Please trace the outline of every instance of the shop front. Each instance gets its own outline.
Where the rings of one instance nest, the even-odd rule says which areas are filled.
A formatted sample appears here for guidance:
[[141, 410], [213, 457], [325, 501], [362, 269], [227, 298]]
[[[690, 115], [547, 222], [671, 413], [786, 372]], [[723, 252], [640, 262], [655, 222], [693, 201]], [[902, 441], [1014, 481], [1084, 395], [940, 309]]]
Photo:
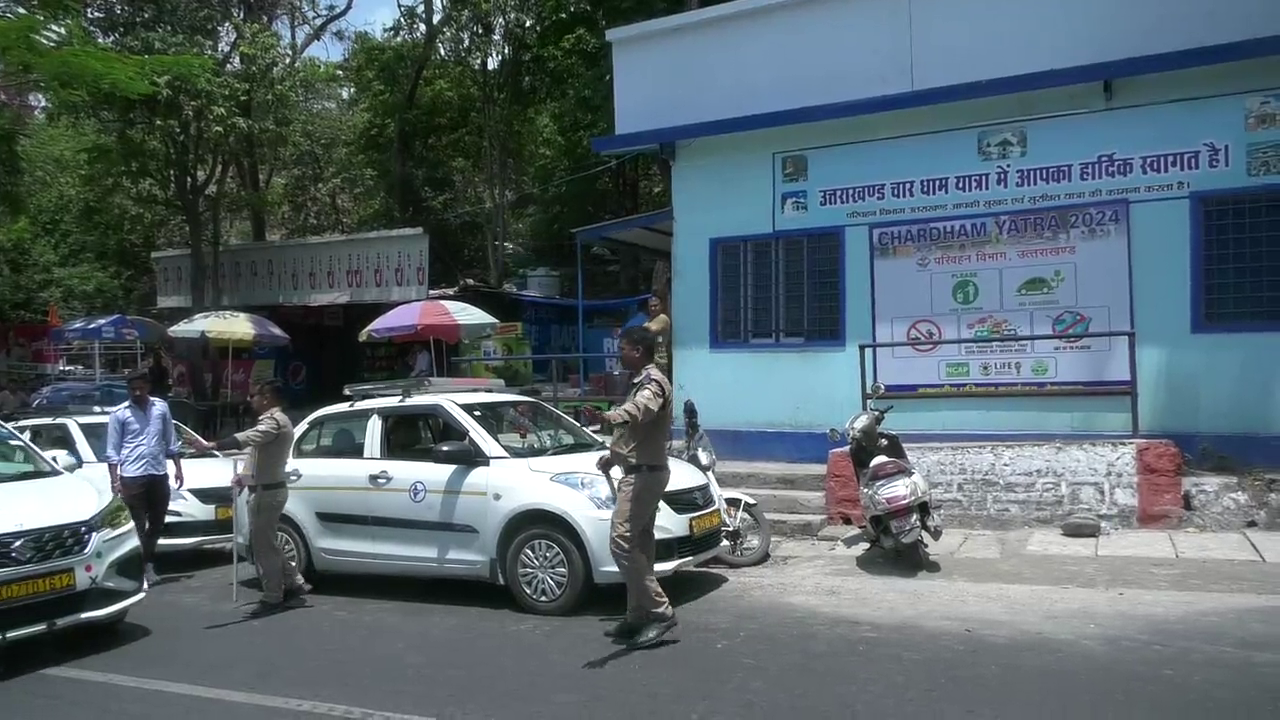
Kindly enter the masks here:
[[[1280, 126], [1270, 120], [1280, 102], [1280, 36], [1280, 6], [1233, 2], [1196, 37], [1220, 39], [1217, 45], [1141, 34], [1142, 11], [1109, 12], [1107, 23], [1135, 26], [1131, 47], [1044, 48], [988, 27], [981, 36], [1002, 38], [1005, 63], [988, 62], [990, 48], [928, 45], [949, 13], [933, 3], [902, 3], [914, 24], [875, 3], [743, 0], [613, 32], [619, 134], [594, 142], [604, 154], [652, 149], [673, 158], [673, 335], [680, 394], [695, 398], [720, 451], [730, 458], [822, 462], [830, 446], [823, 433], [858, 410], [872, 381], [885, 384], [895, 428], [917, 442], [1141, 436], [1171, 438], [1192, 453], [1208, 447], [1248, 465], [1280, 462], [1280, 381], [1273, 360], [1280, 346]], [[667, 77], [678, 89], [630, 78], [649, 45], [668, 54], [707, 52], [752, 46], [748, 35], [802, 37], [786, 67], [811, 69], [830, 83], [749, 60], [717, 63], [725, 92], [708, 90], [664, 124], [654, 108], [639, 109], [636, 97], [696, 90], [698, 79]], [[818, 38], [834, 25], [893, 39], [904, 55], [875, 42], [863, 50], [851, 39], [838, 63]], [[1086, 32], [1104, 4], [1088, 1], [1060, 30]], [[735, 95], [770, 83], [783, 80], [776, 97]], [[1192, 19], [1165, 6], [1161, 15], [1180, 28]], [[1011, 57], [1030, 74], [1005, 77]], [[1019, 24], [1044, 22], [1024, 7]], [[831, 82], [843, 78], [847, 91], [834, 98]]]

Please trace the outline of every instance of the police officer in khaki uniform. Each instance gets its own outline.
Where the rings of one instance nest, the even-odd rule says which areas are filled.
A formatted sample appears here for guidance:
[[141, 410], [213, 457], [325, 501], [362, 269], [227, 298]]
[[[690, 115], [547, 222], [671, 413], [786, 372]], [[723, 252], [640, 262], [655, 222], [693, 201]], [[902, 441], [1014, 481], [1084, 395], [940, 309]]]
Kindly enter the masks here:
[[250, 398], [251, 407], [258, 415], [258, 422], [254, 427], [213, 444], [203, 443], [204, 448], [223, 451], [249, 448], [250, 452], [244, 473], [233, 480], [237, 488], [243, 487], [249, 492], [250, 540], [255, 561], [259, 568], [262, 591], [260, 602], [247, 613], [255, 617], [306, 604], [303, 598], [310, 590], [293, 561], [287, 558], [275, 542], [277, 525], [288, 498], [286, 465], [294, 437], [293, 425], [282, 409], [282, 383], [275, 378], [256, 385]]
[[628, 595], [627, 614], [623, 621], [606, 632], [606, 636], [627, 640], [627, 648], [636, 649], [654, 646], [678, 624], [673, 609], [654, 575], [655, 551], [654, 527], [658, 506], [670, 478], [666, 450], [672, 419], [672, 386], [654, 362], [657, 339], [652, 331], [642, 325], [623, 329], [619, 337], [620, 363], [634, 375], [629, 396], [620, 407], [602, 414], [600, 422], [615, 426], [610, 451], [598, 461], [598, 468], [607, 475], [614, 466], [621, 467], [623, 476], [616, 485], [617, 499], [611, 526], [611, 553], [626, 583]]

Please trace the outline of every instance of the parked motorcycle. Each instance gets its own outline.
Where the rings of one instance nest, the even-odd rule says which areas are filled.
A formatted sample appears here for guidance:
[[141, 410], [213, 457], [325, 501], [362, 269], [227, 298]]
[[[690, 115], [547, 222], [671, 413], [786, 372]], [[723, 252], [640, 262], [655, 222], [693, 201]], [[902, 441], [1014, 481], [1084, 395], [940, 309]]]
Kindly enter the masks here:
[[917, 567], [924, 567], [929, 557], [923, 534], [927, 533], [935, 542], [942, 536], [942, 528], [932, 515], [930, 487], [926, 479], [911, 466], [904, 447], [896, 434], [882, 427], [886, 415], [893, 409], [892, 405], [882, 408], [875, 407], [875, 400], [885, 392], [885, 386], [878, 382], [872, 385], [872, 399], [867, 409], [849, 418], [843, 432], [833, 428], [827, 432], [832, 443], [845, 439], [850, 443], [850, 451], [867, 524], [863, 531], [869, 542], [892, 552]]
[[719, 486], [715, 476], [716, 458], [711, 442], [699, 425], [697, 407], [692, 399], [683, 402], [684, 440], [669, 447], [669, 454], [692, 464], [703, 471], [717, 497], [721, 511], [725, 537], [730, 543], [716, 559], [732, 567], [750, 567], [764, 562], [768, 557], [771, 544], [771, 534], [769, 522], [755, 498], [735, 490], [724, 490]]

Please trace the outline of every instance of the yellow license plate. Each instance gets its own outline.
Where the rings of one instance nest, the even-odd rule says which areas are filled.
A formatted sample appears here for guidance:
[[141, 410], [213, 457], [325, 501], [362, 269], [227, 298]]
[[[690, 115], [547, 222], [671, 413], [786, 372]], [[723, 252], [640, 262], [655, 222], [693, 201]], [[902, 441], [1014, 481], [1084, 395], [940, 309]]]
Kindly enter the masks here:
[[232, 508], [229, 506], [217, 506], [215, 509], [215, 520], [223, 520], [232, 518]]
[[699, 536], [714, 531], [722, 526], [722, 517], [719, 508], [691, 518], [690, 523], [690, 531], [692, 536]]
[[73, 570], [64, 571], [36, 577], [31, 577], [0, 585], [0, 605], [15, 602], [20, 602], [45, 596], [49, 596], [76, 591], [76, 576]]

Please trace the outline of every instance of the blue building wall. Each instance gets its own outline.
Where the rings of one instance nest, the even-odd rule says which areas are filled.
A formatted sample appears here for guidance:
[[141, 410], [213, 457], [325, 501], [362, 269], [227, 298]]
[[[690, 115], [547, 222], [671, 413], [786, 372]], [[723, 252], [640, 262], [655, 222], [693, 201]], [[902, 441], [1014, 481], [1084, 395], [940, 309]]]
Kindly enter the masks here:
[[[930, 134], [963, 128], [976, 134], [982, 125], [1016, 123], [1038, 132], [1034, 118], [1068, 113], [1085, 130], [1071, 153], [1081, 159], [1114, 149], [1128, 155], [1150, 149], [1108, 146], [1107, 128], [1117, 116], [1097, 111], [1101, 87], [1076, 87], [911, 111], [725, 137], [704, 138], [679, 146], [673, 173], [673, 205], [676, 221], [673, 266], [674, 373], [680, 397], [694, 397], [722, 455], [730, 458], [820, 462], [830, 446], [820, 432], [841, 422], [859, 407], [860, 378], [857, 345], [872, 340], [870, 241], [866, 224], [844, 228], [844, 343], [843, 347], [712, 349], [708, 246], [714, 238], [773, 234], [776, 220], [775, 153], [855, 142], [866, 143], [845, 151], [852, 160], [862, 156], [877, 167], [850, 172], [853, 178], [888, 180], [959, 172], [953, 165], [941, 166]], [[1133, 320], [1138, 339], [1138, 392], [1143, 435], [1174, 438], [1194, 453], [1203, 443], [1244, 463], [1280, 463], [1280, 372], [1275, 371], [1280, 333], [1193, 333], [1191, 328], [1192, 228], [1189, 198], [1180, 193], [1132, 198], [1129, 209]], [[1125, 397], [912, 398], [897, 402], [892, 425], [917, 440], [973, 439], [977, 436], [1064, 437], [1079, 433], [1128, 433], [1130, 401]], [[1240, 165], [1244, 163], [1243, 111], [1208, 128], [1193, 107], [1164, 102], [1275, 90], [1280, 58], [1116, 82], [1106, 108], [1147, 107], [1155, 127], [1179, 127], [1187, 137], [1207, 140], [1228, 131]], [[916, 137], [904, 156], [886, 156], [877, 151], [889, 142], [900, 150], [906, 136]], [[1193, 176], [1194, 188], [1223, 186], [1224, 179], [1206, 180], [1203, 173]], [[802, 223], [830, 224], [832, 215], [813, 212]]]

